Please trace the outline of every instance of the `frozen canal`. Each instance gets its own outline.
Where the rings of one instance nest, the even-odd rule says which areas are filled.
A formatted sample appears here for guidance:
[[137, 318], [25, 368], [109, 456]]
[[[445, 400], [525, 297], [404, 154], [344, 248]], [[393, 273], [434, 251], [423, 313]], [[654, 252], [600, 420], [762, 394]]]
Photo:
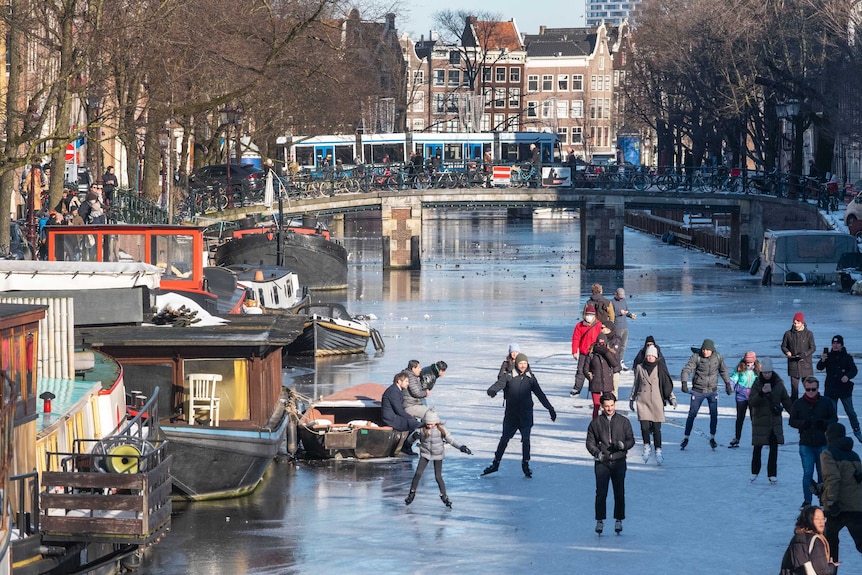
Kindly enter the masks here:
[[[417, 458], [380, 461], [276, 462], [258, 491], [245, 499], [176, 506], [171, 534], [146, 556], [140, 574], [474, 574], [579, 573], [602, 574], [776, 574], [802, 499], [797, 432], [785, 424], [786, 444], [780, 448], [777, 486], [769, 486], [765, 476], [750, 484], [750, 423], [746, 423], [740, 449], [728, 449], [735, 415], [733, 397], [721, 394], [717, 451], [707, 447], [708, 419], [704, 405], [687, 450], [679, 451], [688, 402], [679, 389], [679, 374], [693, 347], [711, 337], [731, 370], [747, 349], [774, 359], [777, 372], [787, 380], [778, 345], [795, 312], [802, 311], [820, 349], [837, 333], [844, 334], [847, 349], [862, 362], [862, 300], [827, 288], [762, 288], [757, 278], [725, 268], [721, 259], [671, 246], [626, 229], [624, 272], [581, 272], [577, 220], [506, 221], [483, 216], [427, 220], [423, 232], [423, 271], [382, 273], [376, 250], [365, 253], [357, 241], [347, 299], [350, 312], [372, 314], [386, 344], [385, 353], [323, 361], [286, 370], [286, 380], [307, 396], [322, 395], [364, 381], [387, 383], [414, 357], [426, 365], [442, 358], [450, 367], [429, 398], [457, 439], [474, 450], [472, 457], [448, 448], [443, 470], [453, 509], [443, 507], [430, 469], [425, 472], [413, 505], [404, 503]], [[628, 364], [648, 334], [654, 335], [666, 357], [681, 402], [664, 427], [665, 465], [642, 464], [640, 434], [633, 416], [637, 445], [628, 458], [626, 521], [622, 535], [593, 533], [594, 465], [583, 444], [592, 409], [586, 396], [569, 398], [575, 368], [570, 352], [571, 331], [594, 282], [604, 284], [606, 296], [621, 285], [629, 294], [629, 308], [640, 316], [630, 323]], [[498, 473], [480, 478], [481, 471], [491, 460], [501, 428], [503, 399], [486, 396], [510, 342], [518, 342], [559, 416], [554, 424], [539, 405], [533, 431], [532, 480], [521, 475], [519, 436], [512, 441]], [[862, 560], [846, 531], [842, 533], [840, 573], [862, 573]], [[623, 374], [622, 397], [628, 399], [631, 373]], [[857, 386], [856, 405], [862, 405], [862, 393]]]

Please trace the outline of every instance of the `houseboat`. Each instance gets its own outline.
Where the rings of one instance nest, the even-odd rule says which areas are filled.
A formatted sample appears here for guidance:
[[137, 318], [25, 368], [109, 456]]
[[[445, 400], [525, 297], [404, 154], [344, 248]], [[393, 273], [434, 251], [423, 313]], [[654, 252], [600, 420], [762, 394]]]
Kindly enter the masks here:
[[767, 230], [764, 235], [761, 253], [752, 265], [750, 271], [753, 276], [760, 272], [762, 285], [807, 285], [830, 284], [835, 281], [836, 267], [843, 254], [858, 251], [855, 237], [845, 232], [814, 230]]

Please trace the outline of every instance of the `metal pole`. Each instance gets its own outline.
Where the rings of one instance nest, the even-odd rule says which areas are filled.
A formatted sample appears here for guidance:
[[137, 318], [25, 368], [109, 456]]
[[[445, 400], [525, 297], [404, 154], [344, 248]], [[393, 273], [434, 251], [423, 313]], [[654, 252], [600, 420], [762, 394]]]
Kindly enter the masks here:
[[34, 172], [38, 169], [31, 165], [30, 182], [30, 187], [27, 202], [28, 211], [27, 222], [27, 240], [33, 253], [33, 258], [38, 260], [38, 251], [36, 248], [37, 235], [35, 213], [35, 183], [36, 177], [41, 175]]

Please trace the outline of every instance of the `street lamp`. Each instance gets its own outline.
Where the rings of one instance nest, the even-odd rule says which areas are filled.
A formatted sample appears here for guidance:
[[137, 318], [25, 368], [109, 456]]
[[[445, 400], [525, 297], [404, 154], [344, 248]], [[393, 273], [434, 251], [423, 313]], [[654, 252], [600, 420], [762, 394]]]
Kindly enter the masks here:
[[[221, 124], [226, 126], [225, 142], [226, 158], [226, 191], [229, 196], [232, 194], [231, 187], [230, 160], [230, 126], [235, 125], [242, 125], [242, 109], [226, 107], [220, 111], [220, 116]], [[237, 151], [239, 154], [239, 145], [237, 145]], [[238, 141], [239, 139], [239, 130], [238, 132]]]

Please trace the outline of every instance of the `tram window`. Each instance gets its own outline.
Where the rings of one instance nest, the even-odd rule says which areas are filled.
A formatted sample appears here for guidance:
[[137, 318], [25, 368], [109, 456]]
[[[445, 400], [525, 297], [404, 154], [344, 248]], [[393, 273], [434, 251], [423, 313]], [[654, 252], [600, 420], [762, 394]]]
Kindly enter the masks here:
[[294, 147], [295, 155], [295, 159], [300, 166], [306, 167], [314, 165], [314, 146], [302, 146], [298, 145]]
[[343, 164], [353, 164], [354, 160], [353, 145], [339, 145], [335, 147], [335, 161], [340, 159]]
[[463, 161], [463, 145], [459, 143], [450, 143], [444, 145], [444, 161]]

